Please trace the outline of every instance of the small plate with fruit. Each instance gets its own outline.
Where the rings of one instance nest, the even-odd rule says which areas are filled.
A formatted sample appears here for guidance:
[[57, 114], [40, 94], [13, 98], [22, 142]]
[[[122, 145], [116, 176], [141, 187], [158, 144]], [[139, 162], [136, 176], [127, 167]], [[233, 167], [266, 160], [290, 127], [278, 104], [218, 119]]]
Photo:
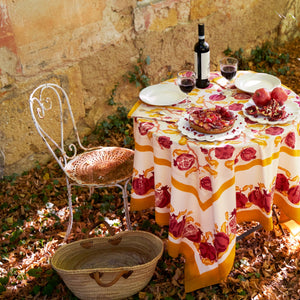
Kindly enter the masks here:
[[248, 117], [252, 121], [262, 124], [283, 124], [291, 121], [299, 117], [299, 108], [297, 104], [289, 100], [288, 99], [288, 95], [282, 87], [275, 87], [271, 92], [264, 88], [257, 89], [254, 93], [251, 99], [244, 105], [243, 110], [244, 115]]
[[264, 73], [251, 73], [243, 75], [242, 75], [238, 77], [235, 81], [235, 86], [239, 89], [245, 92], [252, 93], [252, 94], [257, 90], [261, 88], [264, 88], [268, 90], [268, 91], [272, 91], [275, 87], [277, 87], [281, 85], [281, 83], [280, 79], [272, 75]]

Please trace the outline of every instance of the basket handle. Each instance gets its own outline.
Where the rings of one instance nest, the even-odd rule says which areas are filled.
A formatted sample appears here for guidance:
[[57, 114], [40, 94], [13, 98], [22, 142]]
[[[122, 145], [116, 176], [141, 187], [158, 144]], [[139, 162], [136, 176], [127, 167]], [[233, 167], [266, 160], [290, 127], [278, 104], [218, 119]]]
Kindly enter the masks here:
[[125, 271], [120, 271], [112, 281], [108, 283], [103, 283], [100, 279], [103, 275], [104, 273], [99, 272], [95, 272], [90, 274], [90, 277], [94, 279], [99, 286], [104, 287], [110, 287], [113, 285], [122, 277], [126, 279], [133, 273], [132, 269], [131, 271], [127, 271], [123, 270]]
[[104, 220], [97, 222], [100, 224], [104, 224], [105, 226], [108, 230], [110, 235], [113, 236], [115, 235], [115, 231], [114, 230], [109, 224], [109, 223]]
[[[100, 224], [104, 224], [108, 230], [110, 235], [115, 238], [113, 238], [108, 240], [109, 243], [113, 245], [117, 245], [121, 242], [122, 238], [123, 237], [117, 236], [116, 237], [115, 232], [114, 230], [109, 224], [109, 223], [104, 220], [101, 221], [97, 222], [96, 225], [97, 226]], [[80, 244], [83, 248], [88, 249], [92, 247], [93, 247], [93, 241], [87, 240], [85, 240], [80, 243]]]

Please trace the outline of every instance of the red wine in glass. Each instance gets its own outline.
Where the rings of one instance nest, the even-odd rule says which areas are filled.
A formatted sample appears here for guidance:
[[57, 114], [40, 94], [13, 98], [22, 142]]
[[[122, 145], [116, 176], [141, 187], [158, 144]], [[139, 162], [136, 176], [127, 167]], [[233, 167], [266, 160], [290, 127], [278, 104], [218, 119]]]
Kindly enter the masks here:
[[223, 91], [223, 94], [226, 95], [232, 95], [232, 91], [230, 89], [232, 85], [234, 79], [237, 73], [238, 65], [238, 61], [236, 58], [230, 57], [223, 57], [219, 62], [220, 66], [220, 70], [223, 77], [227, 79], [227, 83], [225, 87], [225, 91]]
[[185, 100], [186, 104], [186, 108], [189, 108], [190, 104], [191, 101], [189, 97], [189, 93], [194, 89], [196, 82], [196, 77], [194, 72], [193, 71], [185, 70], [181, 70], [183, 71], [179, 71], [177, 75], [177, 85], [179, 86], [180, 90], [186, 94], [186, 98]]
[[193, 89], [195, 85], [195, 83], [193, 79], [185, 78], [183, 79], [181, 79], [180, 83], [179, 81], [179, 86], [182, 92], [186, 93], [190, 93]]
[[227, 65], [223, 65], [225, 66], [222, 66], [221, 71], [222, 76], [226, 78], [226, 79], [230, 81], [230, 80], [236, 76], [237, 69], [236, 66]]

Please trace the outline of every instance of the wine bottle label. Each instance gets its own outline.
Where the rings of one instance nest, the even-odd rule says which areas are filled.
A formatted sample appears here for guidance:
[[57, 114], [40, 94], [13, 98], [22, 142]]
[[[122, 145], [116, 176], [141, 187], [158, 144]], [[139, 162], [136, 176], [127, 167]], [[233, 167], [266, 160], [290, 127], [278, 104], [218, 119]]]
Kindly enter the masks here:
[[208, 79], [209, 78], [210, 68], [210, 51], [209, 51], [205, 53], [201, 53], [200, 61], [198, 63], [198, 53], [196, 52], [194, 52], [194, 61], [195, 71], [196, 77], [201, 79], [202, 80]]
[[202, 53], [201, 56], [201, 78], [203, 79], [207, 79], [209, 78], [210, 68], [210, 53], [209, 51], [205, 53]]

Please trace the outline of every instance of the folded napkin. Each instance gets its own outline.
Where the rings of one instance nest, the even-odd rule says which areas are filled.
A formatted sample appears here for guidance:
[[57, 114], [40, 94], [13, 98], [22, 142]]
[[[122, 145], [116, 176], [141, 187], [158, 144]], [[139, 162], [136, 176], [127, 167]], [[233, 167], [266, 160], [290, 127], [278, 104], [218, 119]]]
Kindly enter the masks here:
[[215, 83], [224, 88], [226, 87], [228, 83], [227, 79], [221, 76], [219, 76], [214, 78], [211, 80], [211, 81]]

